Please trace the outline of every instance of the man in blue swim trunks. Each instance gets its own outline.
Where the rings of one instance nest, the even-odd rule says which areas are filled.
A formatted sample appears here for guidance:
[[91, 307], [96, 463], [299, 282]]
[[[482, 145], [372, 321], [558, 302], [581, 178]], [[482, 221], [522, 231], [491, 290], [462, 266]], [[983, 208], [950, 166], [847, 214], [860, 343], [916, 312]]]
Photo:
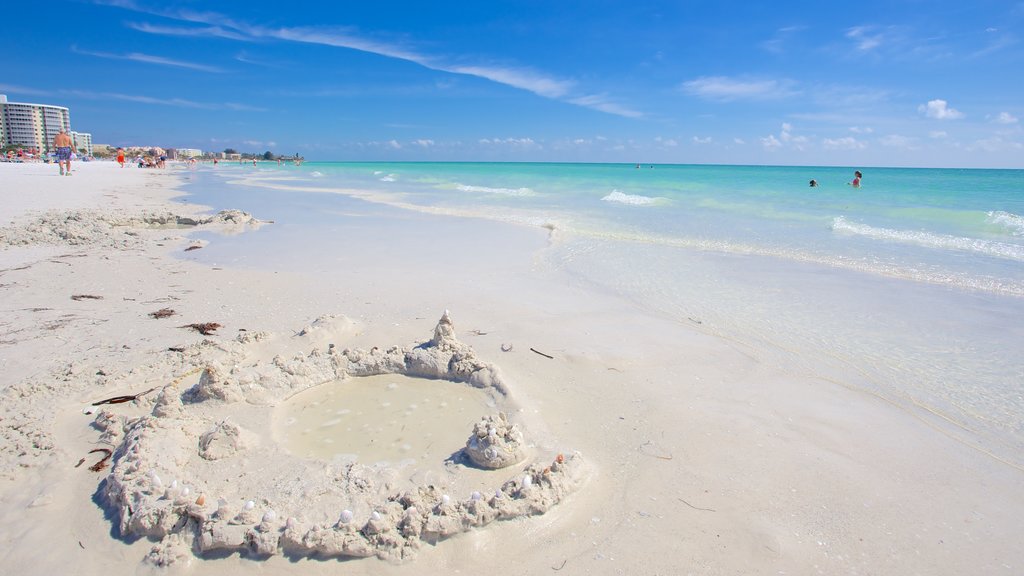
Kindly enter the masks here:
[[56, 149], [57, 157], [61, 175], [71, 175], [71, 156], [73, 141], [63, 128], [54, 138], [54, 148]]

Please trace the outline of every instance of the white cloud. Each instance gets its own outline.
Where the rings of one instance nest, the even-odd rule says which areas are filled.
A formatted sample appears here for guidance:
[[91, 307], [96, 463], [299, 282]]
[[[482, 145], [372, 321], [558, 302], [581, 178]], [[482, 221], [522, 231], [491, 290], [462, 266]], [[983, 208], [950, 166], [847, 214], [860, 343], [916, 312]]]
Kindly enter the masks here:
[[692, 139], [693, 143], [700, 145], [709, 144], [714, 140], [711, 136], [702, 138], [697, 136], [693, 136]]
[[1014, 124], [1018, 122], [1018, 118], [1014, 116], [1009, 113], [1004, 111], [999, 114], [995, 121], [1000, 124]]
[[933, 139], [943, 139], [948, 137], [948, 133], [940, 130], [939, 130], [929, 132], [929, 137]]
[[739, 138], [734, 138], [733, 141], [736, 144], [741, 145], [745, 145], [746, 143], [743, 139]]
[[737, 79], [721, 76], [699, 78], [684, 82], [680, 87], [682, 91], [688, 94], [712, 100], [730, 101], [735, 100], [759, 100], [785, 98], [798, 94], [795, 88], [795, 82], [788, 80], [755, 80]]
[[964, 118], [964, 114], [957, 110], [949, 107], [947, 101], [940, 99], [935, 99], [930, 101], [925, 105], [919, 106], [918, 111], [931, 118], [943, 120]]
[[782, 146], [782, 142], [777, 139], [773, 134], [768, 136], [760, 139], [763, 147], [767, 149], [777, 149]]
[[855, 134], [871, 134], [875, 131], [870, 127], [863, 127], [853, 126], [849, 128], [849, 131]]
[[674, 139], [670, 138], [663, 138], [659, 136], [655, 138], [655, 142], [663, 146], [670, 147], [678, 147], [678, 141]]
[[826, 138], [822, 140], [822, 144], [825, 149], [834, 150], [858, 150], [866, 148], [866, 143], [855, 138], [847, 136], [848, 137], [836, 138], [837, 139]]
[[433, 147], [435, 145], [435, 141], [431, 139], [417, 139], [412, 142], [412, 144], [425, 148]]
[[393, 139], [385, 143], [385, 146], [392, 149], [401, 149], [402, 145], [397, 141]]

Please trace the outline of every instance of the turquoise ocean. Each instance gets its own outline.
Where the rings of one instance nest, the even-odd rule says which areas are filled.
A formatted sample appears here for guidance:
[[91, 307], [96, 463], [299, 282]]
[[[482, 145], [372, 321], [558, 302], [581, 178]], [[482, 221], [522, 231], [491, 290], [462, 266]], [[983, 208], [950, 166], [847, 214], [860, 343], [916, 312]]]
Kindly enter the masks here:
[[[626, 299], [643, 311], [730, 339], [768, 361], [776, 361], [827, 385], [840, 385], [876, 396], [958, 440], [1018, 468], [1024, 467], [1024, 170], [916, 169], [895, 168], [523, 163], [316, 163], [300, 165], [224, 165], [196, 170], [188, 176], [190, 201], [298, 221], [326, 258], [332, 248], [341, 249], [345, 238], [332, 233], [332, 214], [374, 204], [546, 229], [552, 238], [540, 258], [581, 286]], [[239, 237], [217, 240], [220, 257], [231, 251], [260, 262], [259, 245], [269, 245], [289, 228], [269, 226], [259, 230], [262, 243]], [[860, 189], [848, 185], [856, 168], [864, 173]]]

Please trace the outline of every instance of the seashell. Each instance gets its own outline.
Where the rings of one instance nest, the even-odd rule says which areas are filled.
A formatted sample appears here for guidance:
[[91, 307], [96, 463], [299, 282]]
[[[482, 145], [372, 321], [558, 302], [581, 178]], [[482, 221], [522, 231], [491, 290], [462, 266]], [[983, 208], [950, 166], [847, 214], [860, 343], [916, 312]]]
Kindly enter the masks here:
[[381, 520], [381, 516], [378, 511], [373, 511], [371, 515], [371, 519], [374, 521], [379, 521]]
[[349, 510], [346, 509], [341, 512], [340, 519], [340, 523], [347, 524], [352, 521], [353, 517], [353, 513]]
[[482, 494], [478, 491], [473, 491], [471, 495], [471, 500], [476, 501], [478, 501], [482, 499]]
[[276, 519], [277, 515], [274, 510], [270, 509], [264, 514], [262, 518], [262, 522], [272, 522]]
[[560, 464], [564, 463], [565, 459], [563, 454], [559, 453], [556, 457], [555, 461], [559, 464]]
[[244, 510], [250, 510], [254, 509], [256, 503], [252, 500], [250, 500], [246, 502], [244, 506]]
[[450, 497], [447, 495], [442, 495], [441, 500], [442, 505], [448, 505], [450, 502]]
[[298, 523], [297, 519], [294, 517], [289, 517], [286, 521], [286, 525], [287, 529], [293, 530], [297, 528]]
[[184, 486], [181, 490], [180, 495], [184, 498], [188, 497], [191, 491], [189, 487], [188, 486]]
[[417, 514], [418, 513], [417, 509], [413, 506], [410, 506], [406, 511], [407, 515], [412, 516]]
[[491, 439], [496, 438], [497, 434], [496, 429], [492, 428], [491, 427], [488, 431], [488, 437], [493, 438]]
[[169, 487], [169, 490], [176, 490], [178, 487], [178, 483], [176, 479], [174, 481], [173, 479]]
[[197, 499], [196, 498], [195, 504], [201, 506], [205, 504], [205, 495], [201, 494], [200, 494]]
[[158, 487], [162, 486], [162, 482], [159, 477], [154, 470], [150, 470], [149, 475], [152, 483], [154, 487]]
[[532, 477], [529, 475], [525, 475], [522, 481], [522, 487], [524, 488], [528, 488], [532, 486]]
[[495, 498], [498, 499], [502, 498], [503, 497], [503, 493], [500, 489], [496, 489], [495, 492]]

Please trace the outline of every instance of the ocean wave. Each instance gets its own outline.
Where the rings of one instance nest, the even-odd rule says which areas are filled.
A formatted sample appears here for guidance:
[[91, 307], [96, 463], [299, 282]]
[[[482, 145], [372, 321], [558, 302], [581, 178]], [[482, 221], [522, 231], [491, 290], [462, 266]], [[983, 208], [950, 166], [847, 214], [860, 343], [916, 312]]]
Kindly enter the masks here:
[[986, 220], [987, 223], [997, 225], [1009, 230], [1012, 235], [1017, 236], [1024, 236], [1024, 216], [1022, 216], [1003, 211], [990, 211]]
[[397, 178], [397, 174], [388, 174], [388, 175], [380, 178], [379, 180], [383, 182], [395, 182]]
[[626, 194], [616, 189], [606, 196], [602, 198], [603, 201], [634, 205], [650, 205], [659, 201], [659, 198], [647, 197], [648, 196]]
[[461, 191], [466, 192], [477, 192], [515, 196], [530, 196], [536, 194], [531, 188], [520, 188], [516, 189], [506, 188], [495, 188], [480, 186], [457, 184], [456, 188]]
[[864, 224], [849, 222], [844, 217], [840, 216], [833, 219], [832, 227], [833, 231], [864, 236], [872, 239], [893, 241], [932, 248], [973, 252], [995, 257], [1014, 260], [1024, 261], [1024, 246], [972, 238], [938, 234], [924, 231], [902, 230], [879, 228]]
[[310, 175], [314, 177], [322, 177], [325, 175], [324, 174], [318, 171], [312, 171]]

